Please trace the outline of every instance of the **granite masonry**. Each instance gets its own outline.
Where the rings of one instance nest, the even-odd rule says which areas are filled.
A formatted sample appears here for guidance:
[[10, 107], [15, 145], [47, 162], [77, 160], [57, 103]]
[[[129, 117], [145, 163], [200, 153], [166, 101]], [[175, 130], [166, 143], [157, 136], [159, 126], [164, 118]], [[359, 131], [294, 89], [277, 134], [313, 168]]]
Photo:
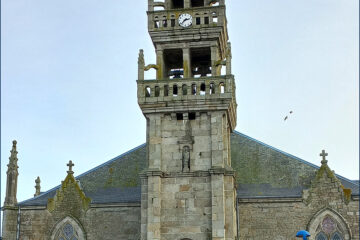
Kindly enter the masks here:
[[[138, 62], [137, 99], [147, 124], [146, 143], [76, 177], [73, 170], [75, 166], [71, 160], [67, 165], [68, 171], [60, 185], [41, 193], [40, 178], [35, 179], [35, 193], [33, 198], [17, 203], [18, 156], [17, 141], [13, 142], [7, 173], [6, 197], [3, 207], [3, 240], [112, 240], [116, 239], [131, 240], [283, 240], [294, 239], [298, 230], [305, 229], [310, 232], [312, 240], [338, 240], [359, 239], [359, 184], [336, 174], [329, 168], [326, 151], [321, 152], [321, 167], [317, 166], [235, 131], [237, 120], [237, 111], [235, 78], [232, 74], [232, 62], [231, 45], [228, 38], [225, 0], [148, 0], [148, 30], [156, 51], [156, 63], [146, 64], [144, 50], [139, 51]], [[156, 79], [145, 79], [145, 71], [156, 69]]]

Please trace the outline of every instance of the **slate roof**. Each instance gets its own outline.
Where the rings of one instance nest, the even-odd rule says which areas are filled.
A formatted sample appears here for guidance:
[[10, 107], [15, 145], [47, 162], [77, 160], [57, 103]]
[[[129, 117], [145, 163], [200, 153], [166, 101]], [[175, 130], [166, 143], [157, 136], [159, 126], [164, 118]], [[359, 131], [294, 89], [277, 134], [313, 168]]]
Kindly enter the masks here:
[[[311, 180], [314, 178], [316, 171], [319, 167], [294, 156], [272, 147], [257, 140], [235, 131], [231, 136], [231, 143], [232, 165], [236, 173], [237, 187], [238, 198], [257, 198], [276, 197], [280, 198], [301, 197], [302, 190], [310, 187]], [[93, 204], [126, 203], [140, 203], [141, 194], [139, 173], [146, 168], [146, 144], [143, 144], [95, 168], [76, 177], [80, 182], [83, 189], [86, 195], [91, 198]], [[60, 185], [48, 191], [43, 193], [38, 196], [22, 202], [18, 205], [25, 206], [46, 206], [48, 198], [53, 198]], [[352, 189], [352, 195], [359, 195], [359, 185], [352, 181], [341, 176], [336, 175], [345, 187]]]

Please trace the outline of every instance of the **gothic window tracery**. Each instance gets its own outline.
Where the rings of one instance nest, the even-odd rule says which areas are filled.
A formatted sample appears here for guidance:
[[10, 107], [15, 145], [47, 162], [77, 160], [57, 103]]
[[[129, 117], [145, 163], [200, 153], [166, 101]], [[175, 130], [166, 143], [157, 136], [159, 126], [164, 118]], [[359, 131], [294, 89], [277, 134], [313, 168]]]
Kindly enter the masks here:
[[344, 238], [344, 234], [342, 229], [339, 223], [333, 218], [329, 215], [325, 215], [322, 219], [318, 219], [320, 220], [316, 229], [316, 235], [315, 240], [343, 240]]
[[56, 225], [54, 229], [50, 239], [53, 240], [85, 240], [86, 238], [82, 228], [77, 221], [70, 217], [66, 217], [60, 222]]
[[57, 237], [54, 239], [61, 240], [78, 240], [78, 234], [75, 230], [73, 226], [68, 222], [66, 222], [58, 231]]

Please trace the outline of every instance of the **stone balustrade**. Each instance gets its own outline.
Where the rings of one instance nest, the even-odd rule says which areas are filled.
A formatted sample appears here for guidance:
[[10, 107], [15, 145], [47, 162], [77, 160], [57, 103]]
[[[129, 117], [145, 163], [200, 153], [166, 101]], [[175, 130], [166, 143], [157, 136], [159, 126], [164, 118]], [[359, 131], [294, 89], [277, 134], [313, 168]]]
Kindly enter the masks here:
[[138, 90], [138, 98], [139, 104], [157, 102], [159, 101], [190, 100], [224, 98], [229, 98], [227, 99], [235, 98], [235, 84], [233, 75], [225, 75], [225, 76], [190, 78], [169, 79], [159, 80], [137, 80]]

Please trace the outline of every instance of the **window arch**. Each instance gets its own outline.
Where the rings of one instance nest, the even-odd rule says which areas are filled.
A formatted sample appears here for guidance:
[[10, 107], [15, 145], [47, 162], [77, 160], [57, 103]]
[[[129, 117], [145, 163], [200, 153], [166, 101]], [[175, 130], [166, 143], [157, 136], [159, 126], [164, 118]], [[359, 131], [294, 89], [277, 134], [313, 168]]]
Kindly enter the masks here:
[[67, 217], [58, 223], [57, 223], [53, 230], [51, 237], [51, 240], [86, 240], [86, 237], [82, 227], [76, 220], [70, 217]]
[[343, 239], [340, 233], [336, 232], [332, 235], [331, 240], [343, 240]]
[[321, 232], [317, 234], [315, 240], [327, 240], [327, 239], [326, 235], [322, 232]]
[[352, 239], [352, 235], [349, 226], [346, 221], [339, 213], [334, 210], [330, 208], [324, 208], [316, 213], [312, 218], [309, 223], [307, 227], [308, 232], [315, 237], [316, 235], [315, 240], [337, 240]]

